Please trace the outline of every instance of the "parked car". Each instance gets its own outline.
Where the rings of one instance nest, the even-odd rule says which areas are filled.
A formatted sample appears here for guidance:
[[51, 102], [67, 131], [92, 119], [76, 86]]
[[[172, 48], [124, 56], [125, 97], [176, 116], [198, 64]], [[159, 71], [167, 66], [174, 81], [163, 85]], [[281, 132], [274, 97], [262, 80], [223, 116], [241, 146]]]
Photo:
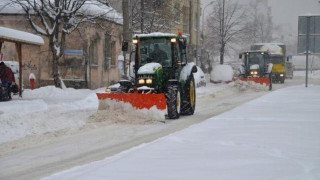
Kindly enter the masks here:
[[194, 73], [194, 76], [196, 87], [199, 87], [206, 86], [206, 80], [205, 75], [201, 68], [197, 66], [197, 71], [198, 72]]

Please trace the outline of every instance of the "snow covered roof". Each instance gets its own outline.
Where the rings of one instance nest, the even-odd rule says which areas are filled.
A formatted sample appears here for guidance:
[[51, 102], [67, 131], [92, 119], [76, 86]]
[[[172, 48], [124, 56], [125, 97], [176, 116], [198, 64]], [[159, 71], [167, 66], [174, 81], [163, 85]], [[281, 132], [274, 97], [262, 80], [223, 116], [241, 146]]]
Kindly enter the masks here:
[[[88, 1], [83, 5], [81, 9], [80, 8], [81, 13], [94, 16], [102, 17], [111, 21], [115, 22], [119, 24], [123, 24], [123, 19], [121, 14], [111, 7], [109, 7], [97, 1], [93, 0], [92, 1]], [[8, 0], [1, 0], [0, 3], [0, 14], [25, 14], [25, 13], [21, 6], [13, 3]]]
[[[134, 34], [133, 37], [143, 38], [152, 37], [175, 37], [179, 36], [176, 34], [168, 33], [156, 32], [152, 32], [154, 33], [144, 34]], [[187, 36], [186, 35], [182, 35], [182, 37], [187, 38]]]
[[22, 43], [36, 45], [43, 45], [44, 43], [44, 42], [43, 38], [37, 35], [35, 35], [31, 33], [26, 32], [13, 29], [0, 26], [0, 39], [10, 41], [20, 42]]

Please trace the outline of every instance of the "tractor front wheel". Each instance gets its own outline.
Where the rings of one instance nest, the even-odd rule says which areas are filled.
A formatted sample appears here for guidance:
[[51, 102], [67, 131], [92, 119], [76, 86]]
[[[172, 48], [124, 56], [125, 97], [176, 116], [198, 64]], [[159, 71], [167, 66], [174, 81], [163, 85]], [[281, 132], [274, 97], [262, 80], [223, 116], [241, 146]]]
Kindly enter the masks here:
[[168, 118], [171, 119], [178, 119], [180, 115], [180, 113], [181, 97], [179, 87], [177, 85], [173, 85], [168, 87], [168, 92], [166, 94], [167, 108], [168, 114]]

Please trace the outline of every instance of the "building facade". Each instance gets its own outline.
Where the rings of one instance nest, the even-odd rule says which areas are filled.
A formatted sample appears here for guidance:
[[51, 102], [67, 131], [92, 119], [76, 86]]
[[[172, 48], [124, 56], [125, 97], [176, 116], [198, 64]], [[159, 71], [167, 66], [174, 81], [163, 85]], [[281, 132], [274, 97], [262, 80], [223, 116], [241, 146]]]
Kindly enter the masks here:
[[[100, 87], [104, 87], [117, 82], [120, 79], [118, 63], [118, 57], [121, 53], [122, 31], [122, 24], [118, 22], [107, 20], [105, 19], [100, 22], [105, 28], [101, 28], [94, 24], [87, 23], [80, 26], [78, 31], [75, 31], [66, 37], [66, 43], [65, 52], [58, 62], [60, 75], [67, 87], [84, 88], [88, 88], [95, 89]], [[32, 72], [36, 77], [35, 87], [40, 87], [46, 85], [53, 85], [52, 70], [52, 56], [49, 47], [49, 43], [47, 37], [42, 37], [45, 41], [45, 45], [38, 47], [25, 45], [22, 47], [23, 77], [23, 83], [27, 89], [30, 85], [29, 80], [29, 76]], [[12, 12], [0, 12], [0, 26], [6, 27], [29, 32], [35, 33], [31, 27], [24, 14]], [[2, 52], [4, 55], [4, 60], [17, 60], [17, 55], [15, 49], [15, 44], [7, 42], [2, 45]]]

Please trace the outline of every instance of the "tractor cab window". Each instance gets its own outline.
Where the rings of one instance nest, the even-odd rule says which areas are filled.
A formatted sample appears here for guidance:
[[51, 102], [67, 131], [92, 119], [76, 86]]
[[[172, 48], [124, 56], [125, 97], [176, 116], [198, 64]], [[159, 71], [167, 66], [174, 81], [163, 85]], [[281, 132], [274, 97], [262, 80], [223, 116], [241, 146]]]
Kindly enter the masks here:
[[147, 40], [142, 40], [141, 43], [140, 47], [141, 59], [141, 65], [145, 65], [143, 64], [154, 62], [159, 63], [164, 67], [171, 67], [172, 65], [171, 45], [170, 39], [149, 39]]
[[250, 53], [246, 56], [248, 56], [247, 59], [248, 62], [247, 62], [249, 66], [256, 64], [260, 65], [258, 66], [263, 66], [264, 64], [264, 55], [260, 53]]

